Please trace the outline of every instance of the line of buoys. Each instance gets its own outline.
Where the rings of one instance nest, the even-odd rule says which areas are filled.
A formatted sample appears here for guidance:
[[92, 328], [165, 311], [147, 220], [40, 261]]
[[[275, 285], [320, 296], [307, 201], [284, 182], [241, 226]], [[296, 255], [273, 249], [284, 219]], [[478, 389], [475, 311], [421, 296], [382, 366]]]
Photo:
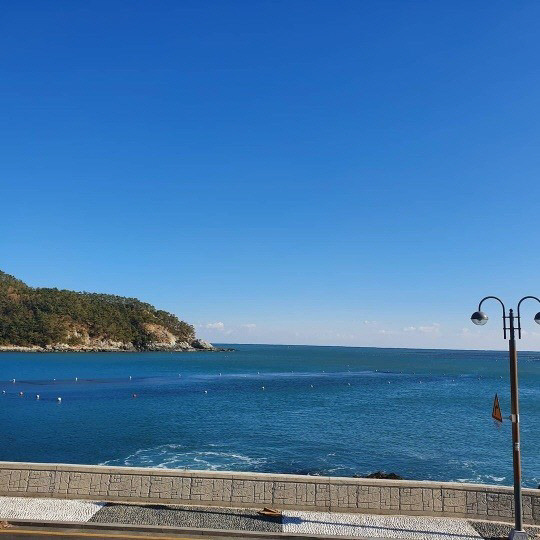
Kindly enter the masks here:
[[[23, 391], [19, 391], [18, 394], [19, 397], [24, 397], [24, 393]], [[36, 394], [35, 397], [36, 400], [40, 400], [41, 398], [40, 394]], [[57, 397], [56, 400], [58, 403], [62, 402], [62, 398], [61, 397]], [[2, 394], [5, 395], [6, 395], [6, 390], [2, 390]], [[137, 394], [134, 394], [133, 397], [137, 397]]]
[[[58, 396], [56, 400], [58, 403], [62, 403], [62, 398]], [[17, 394], [21, 397], [24, 397], [24, 392], [21, 391]], [[137, 398], [139, 394], [133, 393], [132, 396], [133, 398]], [[36, 400], [40, 400], [40, 394], [35, 395]], [[6, 390], [2, 390], [2, 394], [6, 396]], [[266, 390], [265, 386], [261, 386], [261, 390]], [[16, 382], [16, 379], [12, 379], [11, 382], [14, 383]], [[351, 382], [347, 382], [347, 386], [351, 386]], [[310, 384], [310, 388], [314, 388], [314, 384]], [[208, 390], [204, 390], [204, 394], [208, 394]], [[424, 382], [420, 379], [419, 383], [421, 384]], [[220, 372], [218, 376], [222, 376], [222, 372]], [[132, 376], [130, 374], [129, 379], [132, 380]], [[75, 381], [78, 381], [78, 377], [75, 377]], [[391, 384], [391, 381], [387, 381], [387, 384]], [[456, 382], [455, 379], [452, 379], [452, 382]], [[259, 376], [260, 371], [256, 372]], [[181, 374], [178, 374], [178, 377], [181, 377]], [[324, 369], [321, 373], [325, 373]], [[56, 381], [55, 377], [52, 381]], [[374, 370], [378, 372], [378, 369]], [[295, 373], [292, 370], [291, 373]], [[503, 378], [501, 374], [500, 378]], [[481, 377], [478, 378], [481, 379]], [[404, 372], [399, 372], [402, 373]]]

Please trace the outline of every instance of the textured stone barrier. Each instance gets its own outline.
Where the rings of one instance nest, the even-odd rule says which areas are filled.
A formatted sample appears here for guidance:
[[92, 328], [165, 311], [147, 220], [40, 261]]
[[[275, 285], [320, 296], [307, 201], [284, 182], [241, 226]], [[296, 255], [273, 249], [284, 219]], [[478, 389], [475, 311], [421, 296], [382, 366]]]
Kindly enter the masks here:
[[[229, 507], [256, 507], [269, 506], [286, 509], [461, 517], [500, 521], [513, 521], [513, 490], [506, 487], [469, 484], [386, 480], [228, 472], [218, 472], [99, 466], [0, 462], [0, 496], [12, 496], [49, 497], [119, 502], [211, 505]], [[525, 489], [524, 494], [524, 518], [527, 523], [540, 525], [540, 490]]]

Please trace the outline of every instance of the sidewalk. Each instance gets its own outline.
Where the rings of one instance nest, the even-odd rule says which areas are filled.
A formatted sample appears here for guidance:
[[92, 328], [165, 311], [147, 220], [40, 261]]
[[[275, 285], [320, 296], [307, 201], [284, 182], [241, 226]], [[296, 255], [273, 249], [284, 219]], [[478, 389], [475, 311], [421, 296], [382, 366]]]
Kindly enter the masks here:
[[[271, 518], [260, 516], [255, 509], [238, 509], [197, 506], [139, 505], [43, 498], [9, 497], [0, 497], [0, 520], [29, 520], [37, 522], [65, 522], [85, 524], [117, 524], [121, 525], [169, 527], [192, 531], [201, 530], [221, 530], [270, 534], [276, 537], [282, 534], [295, 534], [313, 536], [340, 536], [352, 538], [398, 538], [408, 540], [476, 540], [482, 538], [506, 537], [510, 529], [509, 525], [490, 522], [469, 521], [465, 519], [420, 517], [412, 516], [387, 516], [352, 513], [333, 513], [285, 510], [280, 518]], [[528, 531], [531, 538], [536, 536], [540, 528], [532, 527]]]

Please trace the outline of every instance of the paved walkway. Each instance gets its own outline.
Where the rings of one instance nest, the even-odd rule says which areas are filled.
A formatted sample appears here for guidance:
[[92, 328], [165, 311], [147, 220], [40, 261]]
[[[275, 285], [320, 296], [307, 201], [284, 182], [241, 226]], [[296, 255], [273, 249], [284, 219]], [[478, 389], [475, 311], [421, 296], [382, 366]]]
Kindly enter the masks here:
[[[316, 535], [334, 535], [369, 538], [398, 538], [408, 540], [477, 540], [483, 538], [501, 537], [507, 535], [510, 527], [491, 523], [469, 521], [465, 519], [420, 517], [412, 516], [387, 516], [352, 513], [333, 513], [302, 511], [283, 511], [282, 518], [269, 518], [258, 515], [257, 510], [197, 506], [133, 505], [71, 500], [10, 497], [0, 497], [0, 520], [21, 519], [40, 521], [66, 521], [80, 523], [114, 523], [130, 525], [145, 525], [168, 526], [197, 529], [221, 529], [243, 531]], [[536, 536], [538, 529], [531, 531]]]

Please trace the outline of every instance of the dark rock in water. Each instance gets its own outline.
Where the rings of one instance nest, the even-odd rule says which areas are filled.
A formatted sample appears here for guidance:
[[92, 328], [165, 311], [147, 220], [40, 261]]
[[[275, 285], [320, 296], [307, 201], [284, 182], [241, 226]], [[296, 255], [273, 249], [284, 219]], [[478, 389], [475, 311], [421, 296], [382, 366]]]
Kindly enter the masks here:
[[370, 474], [366, 476], [360, 475], [354, 475], [355, 478], [360, 478], [379, 479], [400, 480], [404, 480], [404, 478], [400, 476], [395, 473], [386, 473], [382, 471], [377, 471], [375, 472]]
[[195, 339], [191, 342], [191, 346], [195, 349], [204, 350], [214, 350], [214, 349], [213, 345], [208, 342], [201, 339]]
[[201, 339], [195, 339], [190, 343], [190, 347], [198, 351], [203, 351], [226, 352], [232, 352], [236, 350], [232, 348], [223, 348], [214, 346], [210, 343]]

